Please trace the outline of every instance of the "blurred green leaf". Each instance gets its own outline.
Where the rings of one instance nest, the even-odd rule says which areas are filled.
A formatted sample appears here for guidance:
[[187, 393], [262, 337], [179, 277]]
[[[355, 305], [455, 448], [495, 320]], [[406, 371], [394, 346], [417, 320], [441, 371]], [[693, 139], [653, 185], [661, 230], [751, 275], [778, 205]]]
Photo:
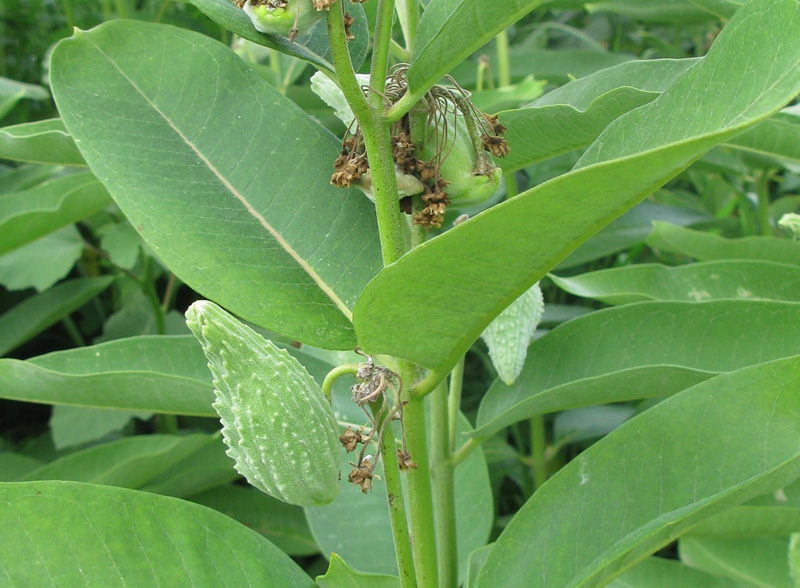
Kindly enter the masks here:
[[657, 221], [653, 223], [653, 230], [646, 242], [653, 249], [687, 256], [702, 261], [743, 259], [758, 260], [800, 266], [800, 246], [791, 240], [772, 237], [757, 236], [734, 239], [729, 239], [705, 232], [693, 230]]
[[0, 316], [0, 356], [4, 355], [77, 310], [112, 284], [115, 277], [106, 276], [94, 278], [80, 278], [64, 282], [43, 293], [29, 297]]
[[51, 119], [26, 123], [0, 128], [0, 158], [17, 161], [72, 166], [82, 166], [86, 165], [72, 138], [66, 130], [61, 119]]
[[796, 588], [790, 574], [787, 557], [789, 540], [784, 538], [715, 539], [707, 538], [685, 537], [678, 542], [680, 558], [684, 564], [711, 574], [729, 578], [741, 586], [767, 588]]
[[727, 579], [716, 576], [691, 568], [676, 561], [653, 557], [644, 560], [608, 584], [608, 588], [737, 588], [738, 585]]
[[62, 227], [69, 225], [101, 210], [111, 202], [107, 192], [100, 182], [89, 172], [68, 175], [48, 181], [28, 190], [3, 196], [3, 205], [0, 211], [0, 229], [4, 237], [0, 244], [0, 253], [5, 253]]
[[133, 418], [148, 420], [153, 413], [138, 411], [120, 411], [105, 409], [95, 409], [83, 407], [59, 406], [54, 406], [50, 421], [50, 426], [56, 450], [98, 440], [113, 432], [120, 430]]
[[316, 578], [316, 584], [322, 588], [400, 588], [400, 583], [399, 578], [395, 576], [361, 573], [350, 568], [344, 560], [335, 553], [331, 554], [331, 556], [329, 568], [325, 574]]
[[34, 470], [41, 466], [42, 462], [34, 458], [25, 455], [4, 451], [0, 453], [0, 482], [8, 482], [17, 480], [29, 472]]
[[11, 290], [21, 290], [33, 288], [42, 293], [67, 275], [74, 265], [80, 258], [84, 247], [82, 238], [74, 225], [69, 225], [30, 242], [0, 256], [0, 284]]
[[784, 537], [794, 532], [800, 532], [800, 509], [787, 506], [739, 506], [712, 516], [693, 527], [688, 531], [687, 536], [698, 537], [725, 538], [739, 538], [780, 536]]
[[753, 260], [724, 260], [671, 267], [654, 264], [637, 265], [598, 271], [567, 278], [551, 277], [554, 283], [562, 289], [574, 295], [598, 300], [614, 305], [650, 300], [670, 300], [699, 301], [723, 299], [750, 299], [800, 302], [800, 266]]

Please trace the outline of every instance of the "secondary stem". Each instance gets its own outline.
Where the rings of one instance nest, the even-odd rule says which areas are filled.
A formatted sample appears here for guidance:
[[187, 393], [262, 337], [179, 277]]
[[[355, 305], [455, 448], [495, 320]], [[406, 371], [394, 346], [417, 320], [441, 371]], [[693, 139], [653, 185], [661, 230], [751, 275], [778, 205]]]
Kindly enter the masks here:
[[504, 30], [496, 36], [498, 74], [500, 87], [506, 87], [511, 85], [510, 63], [509, 52], [509, 42], [507, 32]]
[[455, 508], [454, 469], [451, 460], [451, 450], [448, 417], [448, 395], [447, 384], [443, 381], [430, 396], [430, 404], [431, 422], [435, 424], [432, 428], [431, 439], [431, 457], [432, 483], [435, 500], [435, 519], [438, 559], [438, 579], [440, 588], [456, 588], [458, 579], [458, 561]]
[[418, 0], [405, 0], [405, 4], [407, 28], [405, 41], [407, 51], [411, 54], [413, 54], [414, 44], [417, 34], [419, 20], [420, 16], [419, 11], [419, 5]]
[[394, 0], [379, 0], [377, 12], [377, 17], [372, 55], [370, 85], [371, 89], [370, 102], [380, 113], [383, 109], [384, 93], [386, 82], [386, 77], [390, 47], [392, 27], [394, 15]]
[[451, 456], [456, 449], [458, 439], [457, 432], [458, 417], [460, 412], [460, 407], [463, 382], [465, 357], [462, 357], [460, 361], [455, 366], [450, 376], [450, 387], [448, 401], [449, 448]]
[[546, 444], [546, 435], [544, 415], [538, 415], [530, 418], [531, 436], [531, 463], [534, 488], [536, 491], [547, 481], [547, 466], [545, 454]]

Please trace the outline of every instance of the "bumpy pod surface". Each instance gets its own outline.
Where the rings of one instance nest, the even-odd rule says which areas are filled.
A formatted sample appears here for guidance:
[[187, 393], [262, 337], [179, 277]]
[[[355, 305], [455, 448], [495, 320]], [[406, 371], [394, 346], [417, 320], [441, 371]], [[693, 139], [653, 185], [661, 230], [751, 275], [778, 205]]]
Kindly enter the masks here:
[[[448, 114], [445, 122], [441, 122], [438, 129], [431, 128], [424, 148], [418, 157], [426, 161], [433, 159], [439, 150], [443, 159], [439, 171], [440, 175], [447, 183], [445, 189], [453, 205], [460, 206], [477, 204], [484, 201], [493, 195], [497, 189], [502, 175], [501, 169], [495, 165], [492, 156], [480, 146], [476, 147], [471, 136], [464, 116], [460, 112], [455, 116]], [[446, 136], [444, 129], [447, 125]]]
[[523, 368], [527, 354], [527, 350], [537, 327], [541, 322], [544, 310], [543, 296], [538, 282], [506, 308], [486, 329], [482, 335], [488, 346], [491, 360], [497, 371], [499, 376], [507, 385], [511, 385], [517, 379]]
[[339, 473], [337, 423], [333, 412], [320, 387], [296, 359], [258, 334], [212, 302], [200, 301], [193, 304], [186, 313], [187, 324], [200, 342], [208, 361], [217, 398], [213, 406], [221, 418], [223, 438], [228, 447], [228, 455], [235, 460], [237, 470], [254, 486], [280, 500], [302, 506], [315, 506], [330, 503], [339, 492]]
[[[324, 17], [325, 13], [314, 9], [311, 0], [290, 0], [284, 8], [272, 8], [267, 4], [259, 3], [254, 0], [247, 0], [242, 7], [243, 11], [249, 16], [254, 27], [260, 32], [284, 36], [288, 36], [296, 21], [297, 29], [301, 34], [307, 31], [311, 26]], [[297, 15], [298, 9], [300, 12], [299, 19]]]

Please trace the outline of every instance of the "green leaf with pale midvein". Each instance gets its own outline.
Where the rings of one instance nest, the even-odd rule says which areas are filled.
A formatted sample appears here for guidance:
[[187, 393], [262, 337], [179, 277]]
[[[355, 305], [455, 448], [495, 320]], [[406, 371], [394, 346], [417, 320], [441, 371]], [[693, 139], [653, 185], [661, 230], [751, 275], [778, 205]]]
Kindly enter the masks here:
[[18, 161], [61, 165], [82, 166], [86, 165], [72, 138], [66, 130], [60, 118], [51, 119], [26, 123], [0, 128], [0, 158]]
[[800, 302], [800, 266], [753, 260], [724, 260], [672, 267], [655, 264], [644, 264], [591, 272], [572, 277], [562, 278], [551, 275], [551, 279], [562, 289], [572, 294], [586, 298], [591, 298], [615, 305], [650, 300], [668, 300], [701, 301], [727, 298], [732, 299], [750, 299]]
[[784, 536], [800, 531], [800, 508], [788, 506], [739, 506], [722, 512], [703, 521], [689, 530], [686, 536], [701, 537], [734, 538]]
[[352, 348], [355, 343], [350, 317], [356, 297], [381, 264], [374, 208], [362, 195], [330, 186], [330, 165], [338, 153], [340, 142], [257, 75], [233, 51], [203, 35], [166, 26], [130, 21], [112, 21], [61, 42], [52, 56], [51, 85], [65, 124], [90, 166], [139, 233], [166, 264], [188, 285], [246, 319], [292, 338], [326, 348]]
[[97, 445], [69, 454], [32, 471], [23, 476], [19, 481], [50, 480], [64, 480], [117, 486], [138, 489], [163, 472], [173, 467], [179, 462], [216, 440], [214, 436], [203, 434], [181, 435], [141, 435], [128, 437]]
[[701, 261], [746, 259], [759, 260], [800, 266], [800, 248], [797, 243], [789, 239], [769, 236], [755, 236], [731, 239], [705, 232], [656, 221], [652, 232], [646, 240], [647, 244], [654, 249], [692, 257]]
[[789, 541], [787, 537], [778, 538], [774, 537], [739, 539], [726, 539], [685, 537], [679, 541], [678, 548], [681, 561], [688, 566], [716, 575], [729, 578], [740, 586], [748, 588], [795, 588], [795, 584], [791, 578], [788, 557], [789, 551]]
[[125, 489], [71, 482], [51, 482], [0, 483], [0, 527], [4, 536], [0, 546], [0, 583], [12, 586], [101, 586], [105, 588], [128, 586], [211, 586], [225, 587], [260, 586], [267, 588], [313, 587], [314, 583], [290, 558], [257, 533], [215, 511], [186, 501]]
[[421, 18], [408, 77], [409, 89], [414, 92], [426, 90], [436, 83], [456, 65], [507, 27], [540, 5], [544, 0], [459, 0], [431, 0]]
[[535, 415], [584, 406], [671, 395], [718, 374], [800, 353], [800, 303], [736, 300], [720, 300], [708, 302], [646, 302], [622, 306], [595, 312], [559, 326], [530, 345], [522, 373], [510, 388], [498, 380], [490, 388], [481, 403], [473, 436], [486, 437], [513, 423]]
[[601, 586], [685, 532], [692, 524], [761, 493], [777, 490], [800, 474], [800, 394], [800, 357], [792, 357], [719, 376], [666, 400], [622, 425], [564, 467], [533, 495], [502, 532], [476, 583], [482, 588], [509, 585], [556, 588]]
[[92, 278], [78, 278], [64, 282], [42, 293], [27, 298], [0, 316], [0, 357], [27, 341], [77, 310], [112, 284], [115, 278], [110, 275]]
[[729, 145], [744, 150], [796, 163], [800, 161], [800, 115], [782, 112], [761, 123], [745, 133], [729, 141]]
[[800, 91], [800, 47], [795, 34], [800, 28], [800, 2], [796, 0], [753, 0], [737, 13], [717, 39], [706, 57], [669, 87], [658, 99], [615, 120], [587, 151], [574, 170], [487, 211], [417, 248], [377, 275], [361, 296], [353, 314], [360, 345], [366, 352], [393, 354], [436, 370], [438, 377], [447, 373], [491, 321], [498, 314], [591, 235], [672, 178], [715, 145], [729, 139], [780, 109]]

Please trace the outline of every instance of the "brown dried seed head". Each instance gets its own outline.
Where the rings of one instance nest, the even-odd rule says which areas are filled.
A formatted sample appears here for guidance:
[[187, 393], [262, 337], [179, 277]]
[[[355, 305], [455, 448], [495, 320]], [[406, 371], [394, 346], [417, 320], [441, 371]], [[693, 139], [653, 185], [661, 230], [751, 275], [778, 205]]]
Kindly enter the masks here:
[[400, 470], [404, 472], [410, 469], [417, 469], [417, 463], [412, 460], [410, 455], [408, 451], [402, 451], [399, 449], [397, 449], [398, 467], [399, 465]]
[[504, 138], [496, 136], [491, 136], [484, 134], [481, 136], [483, 147], [495, 157], [503, 158], [511, 152], [507, 142]]
[[348, 454], [356, 449], [361, 437], [359, 434], [352, 430], [352, 428], [348, 426], [343, 434], [339, 436], [339, 440], [342, 445], [346, 450]]
[[345, 37], [347, 42], [348, 42], [356, 37], [351, 33], [351, 27], [355, 21], [348, 11], [344, 16]]
[[317, 11], [326, 10], [330, 10], [331, 7], [335, 0], [313, 0], [313, 6]]
[[500, 136], [504, 134], [507, 128], [499, 122], [499, 115], [490, 115], [483, 113], [485, 119], [493, 129], [494, 134]]
[[372, 472], [372, 463], [369, 458], [365, 458], [359, 466], [351, 462], [350, 463], [354, 468], [348, 476], [348, 482], [355, 484], [360, 486], [363, 493], [365, 494], [372, 489], [372, 480], [375, 476]]

